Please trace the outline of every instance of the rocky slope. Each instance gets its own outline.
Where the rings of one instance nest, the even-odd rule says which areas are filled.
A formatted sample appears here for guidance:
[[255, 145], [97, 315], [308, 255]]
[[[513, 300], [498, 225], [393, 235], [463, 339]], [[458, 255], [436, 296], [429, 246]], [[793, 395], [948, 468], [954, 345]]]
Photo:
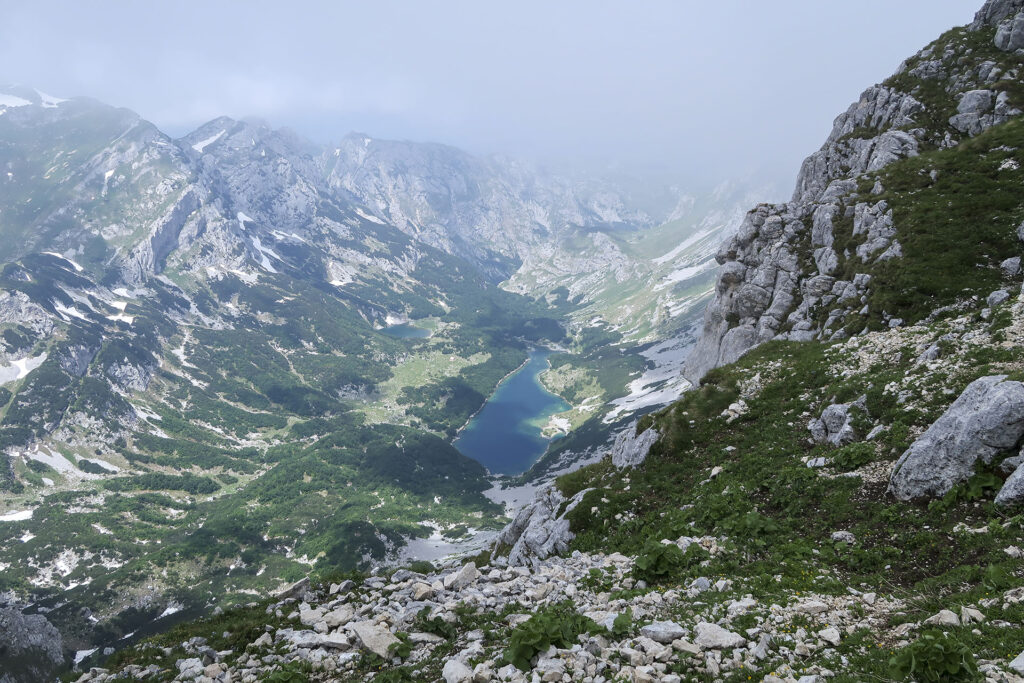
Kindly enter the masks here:
[[[1011, 39], [1018, 3], [989, 4], [971, 26], [950, 32], [906, 61], [892, 78], [869, 89], [836, 120], [826, 144], [804, 162], [790, 203], [760, 206], [748, 215], [734, 238], [716, 256], [722, 266], [713, 303], [706, 311], [702, 338], [687, 364], [686, 376], [694, 382], [715, 366], [733, 361], [758, 344], [773, 339], [839, 339], [862, 330], [914, 321], [963, 293], [951, 288], [937, 292], [925, 282], [914, 310], [907, 306], [887, 305], [872, 293], [884, 287], [877, 275], [904, 267], [902, 262], [916, 258], [909, 250], [936, 247], [901, 237], [901, 198], [885, 180], [885, 169], [898, 161], [953, 147], [1019, 115], [1024, 104], [1019, 95], [1019, 46]], [[932, 187], [944, 181], [938, 168], [925, 168]], [[987, 267], [998, 266], [988, 255]]]
[[670, 407], [641, 419], [597, 462], [560, 477], [508, 526], [491, 552], [441, 567], [424, 567], [308, 587], [186, 626], [123, 653], [82, 681], [126, 677], [189, 680], [369, 680], [522, 681], [704, 680], [709, 681], [1024, 680], [1024, 599], [1021, 441], [1024, 431], [1024, 296], [1019, 260], [1024, 246], [1021, 158], [1024, 132], [1017, 101], [1024, 2], [989, 0], [971, 26], [949, 32], [839, 118], [829, 142], [804, 165], [792, 203], [756, 208], [720, 255], [724, 266], [689, 375], [702, 383]]

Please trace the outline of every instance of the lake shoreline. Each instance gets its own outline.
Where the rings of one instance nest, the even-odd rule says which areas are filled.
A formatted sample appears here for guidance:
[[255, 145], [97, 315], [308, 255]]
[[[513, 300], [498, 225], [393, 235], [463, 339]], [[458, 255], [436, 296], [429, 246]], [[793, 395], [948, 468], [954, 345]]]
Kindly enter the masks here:
[[553, 415], [571, 408], [571, 404], [559, 395], [548, 391], [538, 376], [552, 366], [549, 357], [558, 351], [540, 346], [530, 349], [528, 359], [505, 375], [485, 402], [459, 430], [451, 443], [461, 454], [482, 464], [490, 475], [517, 475], [529, 469], [530, 465], [542, 456], [556, 436], [548, 436], [545, 432], [545, 423]]
[[527, 366], [531, 359], [529, 354], [536, 349], [529, 349], [527, 359], [514, 369], [503, 376], [495, 386], [491, 393], [479, 407], [470, 415], [466, 421], [456, 432], [450, 443], [453, 445], [456, 440], [460, 437], [462, 433], [472, 422], [487, 405], [504, 382]]

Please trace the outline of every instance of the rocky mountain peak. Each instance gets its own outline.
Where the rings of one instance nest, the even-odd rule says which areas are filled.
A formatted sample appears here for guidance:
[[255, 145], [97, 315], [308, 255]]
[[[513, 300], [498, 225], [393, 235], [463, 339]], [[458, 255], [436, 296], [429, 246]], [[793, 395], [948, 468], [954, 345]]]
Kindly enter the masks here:
[[[687, 378], [695, 382], [713, 367], [734, 361], [754, 346], [772, 339], [840, 339], [877, 325], [902, 324], [905, 314], [895, 310], [872, 310], [872, 277], [904, 257], [897, 216], [878, 177], [894, 165], [932, 152], [952, 149], [1021, 114], [1024, 101], [1015, 95], [1022, 70], [1018, 49], [1024, 46], [1024, 2], [1017, 0], [991, 0], [968, 30], [955, 28], [907, 60], [891, 78], [868, 89], [837, 119], [824, 145], [803, 162], [790, 203], [759, 207], [749, 214], [733, 239], [718, 252], [723, 265], [714, 300], [707, 309], [702, 337], [687, 363]], [[985, 30], [993, 37], [972, 38]]]
[[979, 30], [987, 26], [989, 27], [996, 26], [1005, 19], [1013, 17], [1024, 9], [1024, 0], [987, 0], [983, 7], [976, 13], [974, 21], [970, 26], [970, 30]]

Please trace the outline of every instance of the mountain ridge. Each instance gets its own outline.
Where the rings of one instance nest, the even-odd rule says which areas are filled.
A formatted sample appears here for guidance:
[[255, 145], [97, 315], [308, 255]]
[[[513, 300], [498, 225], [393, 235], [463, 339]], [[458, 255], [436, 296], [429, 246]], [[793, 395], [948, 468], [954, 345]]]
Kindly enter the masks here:
[[[183, 628], [116, 656], [111, 671], [168, 678], [280, 675], [298, 680], [711, 681], [800, 682], [880, 680], [981, 680], [1008, 683], [1024, 680], [1021, 493], [1021, 440], [1024, 434], [1024, 293], [1020, 291], [1024, 209], [1019, 193], [1024, 135], [1017, 102], [1024, 35], [1024, 1], [987, 0], [971, 26], [946, 33], [840, 116], [825, 146], [805, 162], [790, 203], [757, 206], [718, 253], [721, 267], [700, 340], [685, 371], [696, 385], [673, 404], [628, 426], [603, 460], [560, 476], [516, 516], [490, 551], [446, 563], [310, 584]], [[109, 671], [96, 671], [80, 680], [108, 680]], [[203, 654], [207, 642], [225, 651]]]

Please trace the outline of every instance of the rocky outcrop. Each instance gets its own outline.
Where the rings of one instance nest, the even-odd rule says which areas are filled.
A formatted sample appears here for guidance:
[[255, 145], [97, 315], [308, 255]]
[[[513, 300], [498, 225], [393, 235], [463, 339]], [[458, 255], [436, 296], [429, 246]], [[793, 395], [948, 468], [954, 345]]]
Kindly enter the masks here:
[[970, 29], [976, 31], [987, 27], [1000, 26], [1004, 20], [1011, 19], [1020, 12], [1024, 10], [1024, 0], [988, 0], [976, 14]]
[[978, 463], [992, 464], [997, 455], [1015, 447], [1024, 435], [1024, 384], [1007, 380], [1005, 375], [983, 377], [971, 383], [950, 407], [898, 460], [890, 479], [889, 490], [897, 499], [908, 500], [942, 496], [974, 474]]
[[[953, 45], [941, 53], [933, 46], [923, 50], [901, 67], [899, 74], [909, 73], [918, 78], [939, 79], [957, 113], [949, 119], [949, 128], [927, 129], [929, 106], [910, 93], [899, 90], [897, 79], [870, 88], [836, 120], [825, 144], [803, 162], [790, 203], [758, 206], [748, 214], [732, 240], [723, 246], [716, 257], [721, 266], [714, 297], [705, 313], [703, 332], [683, 373], [694, 385], [712, 368], [735, 361], [753, 347], [770, 340], [838, 340], [861, 329], [848, 329], [866, 314], [872, 264], [902, 258], [903, 250], [894, 213], [885, 201], [872, 202], [859, 191], [858, 178], [920, 153], [922, 146], [954, 147], [962, 136], [973, 136], [1022, 113], [1011, 105], [1010, 95], [994, 86], [1007, 75], [981, 54], [966, 56]], [[976, 30], [998, 26], [996, 41], [1001, 50], [1024, 46], [1024, 5], [1018, 0], [992, 0], [980, 11], [972, 28]], [[852, 219], [855, 247], [836, 252], [834, 229], [837, 223]], [[835, 277], [841, 270], [855, 273], [842, 281]], [[871, 193], [884, 193], [884, 187], [877, 183]]]
[[0, 324], [24, 325], [40, 338], [48, 337], [53, 331], [55, 324], [53, 317], [41, 306], [30, 299], [25, 293], [18, 291], [2, 291], [0, 295]]
[[507, 160], [480, 159], [448, 146], [373, 139], [361, 134], [352, 134], [321, 160], [328, 185], [335, 192], [353, 197], [378, 216], [421, 242], [468, 258], [498, 279], [505, 279], [536, 250], [549, 248], [558, 235], [574, 229], [619, 224], [650, 226], [660, 219], [631, 206], [626, 195], [600, 183], [578, 183], [552, 177]]
[[658, 432], [653, 428], [649, 428], [638, 434], [637, 429], [637, 424], [635, 421], [626, 428], [618, 433], [613, 443], [611, 454], [612, 462], [617, 468], [635, 467], [644, 461], [651, 447], [659, 438]]
[[580, 492], [568, 500], [552, 485], [538, 492], [534, 501], [521, 509], [511, 523], [502, 530], [496, 541], [497, 546], [509, 546], [508, 563], [513, 566], [528, 565], [546, 558], [566, 551], [574, 536], [570, 529], [570, 522], [565, 516], [579, 504], [589, 489]]
[[32, 683], [43, 680], [53, 680], [58, 669], [64, 665], [61, 634], [43, 615], [24, 615], [16, 605], [0, 607], [0, 679], [0, 683]]
[[127, 258], [121, 270], [126, 282], [139, 284], [148, 277], [161, 272], [166, 258], [178, 244], [179, 235], [191, 215], [201, 207], [200, 198], [194, 190], [189, 189], [161, 216], [154, 222], [146, 239], [139, 243]]
[[[961, 95], [957, 110], [957, 114], [950, 118], [950, 125], [957, 130], [970, 136], [977, 135], [990, 127], [1004, 123], [1021, 113], [1019, 109], [1012, 107], [1009, 103], [1009, 95], [1004, 91], [998, 92], [987, 89], [979, 89], [966, 92]], [[1022, 40], [1024, 40], [1024, 15], [1021, 15], [1022, 33]]]
[[[536, 495], [534, 501], [520, 509], [511, 523], [504, 528], [496, 539], [495, 546], [509, 548], [507, 562], [512, 566], [531, 564], [566, 551], [574, 537], [567, 516], [591, 489], [585, 489], [567, 500], [553, 483], [541, 489]], [[649, 428], [638, 434], [636, 420], [617, 434], [612, 444], [610, 455], [613, 464], [619, 468], [632, 468], [643, 462], [652, 446], [660, 437], [656, 429]]]
[[833, 404], [824, 409], [820, 417], [811, 420], [808, 426], [812, 439], [817, 443], [826, 443], [836, 446], [842, 446], [855, 441], [858, 436], [853, 425], [854, 411], [866, 412], [866, 399], [863, 397], [852, 403], [844, 404]]
[[996, 506], [1011, 508], [1024, 505], [1024, 467], [1019, 464], [1004, 484], [995, 498], [995, 502]]

